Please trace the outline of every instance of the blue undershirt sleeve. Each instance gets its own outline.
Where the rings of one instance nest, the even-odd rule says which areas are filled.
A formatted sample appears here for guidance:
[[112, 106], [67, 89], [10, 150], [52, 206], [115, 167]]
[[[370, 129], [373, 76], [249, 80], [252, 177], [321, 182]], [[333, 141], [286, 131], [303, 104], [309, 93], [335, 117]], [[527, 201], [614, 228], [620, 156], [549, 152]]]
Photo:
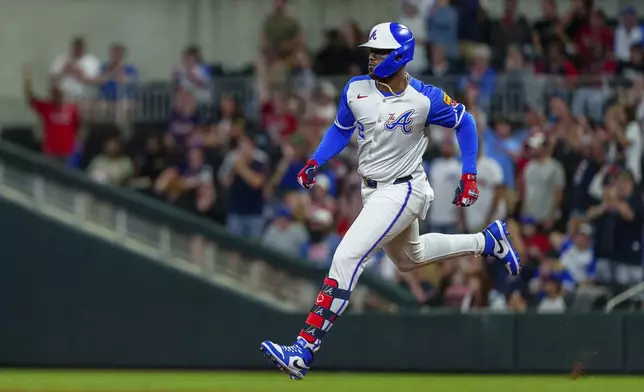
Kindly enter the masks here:
[[462, 167], [462, 174], [477, 174], [478, 144], [478, 136], [474, 117], [466, 111], [460, 123], [456, 128], [456, 136], [461, 151]]
[[350, 80], [345, 86], [338, 106], [337, 116], [329, 129], [328, 129], [318, 147], [311, 158], [317, 162], [319, 166], [323, 165], [329, 160], [341, 152], [349, 143], [355, 129], [355, 118], [347, 102], [347, 91], [351, 82]]
[[462, 174], [477, 174], [478, 144], [478, 135], [475, 121], [472, 115], [467, 112], [464, 105], [452, 100], [442, 89], [429, 85], [422, 85], [423, 94], [429, 98], [430, 102], [430, 110], [425, 125], [428, 126], [434, 124], [446, 128], [455, 129], [458, 143], [461, 151], [462, 161]]
[[354, 129], [346, 130], [339, 128], [335, 122], [327, 131], [323, 137], [318, 147], [312, 156], [312, 159], [316, 161], [319, 166], [323, 166], [327, 161], [341, 152], [349, 143]]

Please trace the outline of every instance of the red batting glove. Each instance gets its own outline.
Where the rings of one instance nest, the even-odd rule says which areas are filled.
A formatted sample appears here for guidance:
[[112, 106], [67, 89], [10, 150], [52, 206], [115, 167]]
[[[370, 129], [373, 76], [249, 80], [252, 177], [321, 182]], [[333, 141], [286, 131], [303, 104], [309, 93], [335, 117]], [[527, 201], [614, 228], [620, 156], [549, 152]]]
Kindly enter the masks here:
[[479, 197], [479, 191], [477, 187], [477, 182], [475, 174], [463, 174], [461, 178], [460, 182], [455, 192], [455, 195], [452, 203], [459, 207], [467, 207], [473, 205]]
[[313, 159], [309, 159], [306, 164], [298, 174], [297, 176], [297, 180], [300, 184], [302, 186], [307, 189], [310, 189], [313, 184], [315, 184], [315, 178], [318, 172], [319, 166], [317, 162]]

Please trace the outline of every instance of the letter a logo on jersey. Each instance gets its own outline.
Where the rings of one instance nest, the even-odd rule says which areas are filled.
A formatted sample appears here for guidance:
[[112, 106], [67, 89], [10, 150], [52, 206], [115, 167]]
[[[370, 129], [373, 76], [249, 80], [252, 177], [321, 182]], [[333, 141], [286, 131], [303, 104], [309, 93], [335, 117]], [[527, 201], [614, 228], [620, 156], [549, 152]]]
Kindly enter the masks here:
[[399, 126], [404, 134], [411, 134], [413, 131], [413, 119], [412, 117], [415, 112], [413, 108], [396, 117], [393, 113], [390, 114], [388, 119], [385, 124], [385, 128], [390, 131], [394, 131]]

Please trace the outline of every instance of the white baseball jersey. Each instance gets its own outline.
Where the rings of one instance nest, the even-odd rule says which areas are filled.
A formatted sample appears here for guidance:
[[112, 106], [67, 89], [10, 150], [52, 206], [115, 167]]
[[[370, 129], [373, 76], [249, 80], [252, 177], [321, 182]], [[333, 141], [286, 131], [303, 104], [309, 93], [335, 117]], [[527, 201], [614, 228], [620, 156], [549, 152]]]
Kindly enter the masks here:
[[353, 78], [346, 84], [341, 99], [335, 125], [341, 129], [349, 131], [355, 128], [358, 135], [358, 173], [364, 177], [380, 182], [389, 182], [412, 174], [421, 166], [422, 158], [429, 141], [427, 132], [429, 125], [434, 124], [447, 128], [457, 127], [466, 111], [464, 106], [454, 101], [441, 89], [412, 78], [406, 90], [396, 95], [380, 91], [376, 86], [376, 82], [366, 75]]

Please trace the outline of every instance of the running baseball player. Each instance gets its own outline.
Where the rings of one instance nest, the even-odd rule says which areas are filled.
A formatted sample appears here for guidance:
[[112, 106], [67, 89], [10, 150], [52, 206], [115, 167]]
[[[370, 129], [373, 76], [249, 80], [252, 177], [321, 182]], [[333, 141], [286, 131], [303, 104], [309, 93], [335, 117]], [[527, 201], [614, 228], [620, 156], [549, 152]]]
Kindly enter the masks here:
[[260, 345], [265, 357], [293, 379], [301, 379], [305, 376], [322, 341], [347, 307], [351, 294], [369, 258], [382, 247], [400, 271], [406, 272], [435, 262], [472, 254], [494, 257], [505, 265], [511, 275], [518, 275], [521, 268], [519, 257], [509, 240], [505, 222], [496, 220], [478, 234], [450, 235], [434, 233], [419, 235], [419, 219], [424, 219], [434, 196], [422, 165], [422, 158], [429, 141], [426, 131], [431, 124], [454, 129], [462, 155], [462, 177], [456, 189], [453, 204], [459, 207], [469, 207], [478, 199], [477, 170], [478, 137], [474, 119], [463, 105], [454, 101], [441, 89], [412, 78], [404, 68], [413, 58], [415, 42], [412, 32], [404, 25], [389, 22], [376, 25], [371, 31], [368, 41], [360, 46], [370, 48], [369, 75], [354, 77], [344, 87], [335, 121], [323, 138], [317, 149], [297, 177], [300, 184], [307, 189], [314, 185], [318, 168], [345, 148], [356, 130], [358, 143], [358, 172], [363, 178], [362, 190], [363, 208], [335, 252], [330, 270], [294, 345], [281, 345], [267, 340]]

